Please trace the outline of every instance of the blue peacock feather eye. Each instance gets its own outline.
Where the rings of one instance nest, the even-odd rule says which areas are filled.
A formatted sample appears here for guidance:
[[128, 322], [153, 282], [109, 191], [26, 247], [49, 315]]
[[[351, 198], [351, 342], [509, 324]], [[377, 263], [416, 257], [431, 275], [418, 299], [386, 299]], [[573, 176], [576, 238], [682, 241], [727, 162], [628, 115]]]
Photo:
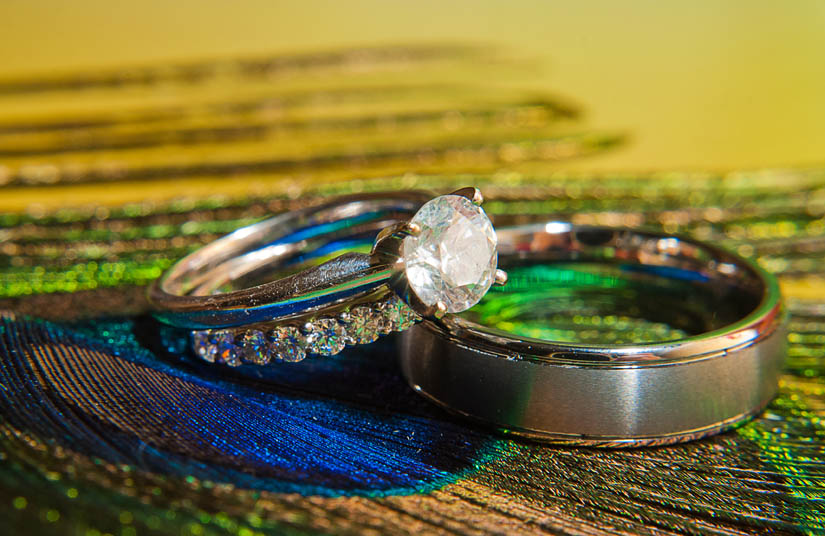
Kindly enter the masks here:
[[486, 434], [471, 433], [463, 426], [442, 423], [427, 416], [436, 412], [411, 391], [393, 370], [391, 345], [358, 356], [351, 352], [336, 359], [315, 360], [286, 367], [241, 367], [235, 375], [201, 366], [189, 356], [161, 350], [154, 325], [123, 319], [97, 321], [69, 329], [45, 322], [3, 319], [2, 339], [7, 358], [0, 362], [0, 375], [6, 388], [0, 391], [0, 409], [7, 418], [6, 424], [79, 456], [150, 472], [256, 490], [331, 496], [359, 494], [371, 495], [416, 493], [444, 485], [472, 466], [465, 461], [483, 458], [491, 441]]

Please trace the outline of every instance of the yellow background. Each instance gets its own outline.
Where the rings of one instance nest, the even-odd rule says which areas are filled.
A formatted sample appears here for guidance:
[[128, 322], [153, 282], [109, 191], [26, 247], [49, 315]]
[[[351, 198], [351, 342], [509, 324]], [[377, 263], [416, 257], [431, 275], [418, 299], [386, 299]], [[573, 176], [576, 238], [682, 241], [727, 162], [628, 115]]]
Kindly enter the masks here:
[[549, 1], [414, 1], [298, 2], [248, 1], [244, 2], [144, 0], [140, 2], [4, 0], [0, 5], [0, 78], [68, 71], [72, 69], [291, 51], [320, 50], [341, 46], [433, 42], [495, 44], [525, 60], [511, 79], [489, 81], [555, 90], [580, 102], [587, 112], [587, 124], [597, 128], [629, 132], [631, 139], [621, 150], [565, 164], [566, 168], [640, 171], [670, 169], [722, 169], [822, 165], [825, 145], [825, 1], [730, 1], [681, 2]]

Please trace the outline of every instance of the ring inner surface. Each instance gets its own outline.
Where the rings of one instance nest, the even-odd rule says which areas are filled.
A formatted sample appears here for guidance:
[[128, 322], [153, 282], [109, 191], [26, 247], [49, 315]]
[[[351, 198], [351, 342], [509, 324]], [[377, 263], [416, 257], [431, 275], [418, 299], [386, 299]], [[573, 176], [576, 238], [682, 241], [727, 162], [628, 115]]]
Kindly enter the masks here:
[[229, 292], [252, 287], [289, 276], [319, 265], [345, 253], [355, 253], [368, 254], [372, 246], [377, 231], [385, 227], [386, 221], [355, 226], [342, 226], [339, 232], [313, 237], [300, 247], [283, 249], [273, 248], [271, 243], [257, 250], [249, 251], [233, 260], [217, 266], [204, 278], [202, 284], [192, 290], [193, 295], [206, 295]]
[[[395, 222], [408, 219], [423, 202], [421, 192], [407, 192], [404, 196], [396, 193], [388, 196], [377, 194], [330, 205], [283, 214], [271, 219], [243, 228], [208, 245], [181, 260], [166, 273], [160, 283], [162, 290], [172, 295], [202, 296], [242, 289], [272, 280], [275, 272], [281, 277], [300, 270], [299, 266], [312, 266], [329, 259], [334, 251], [363, 251], [366, 237], [374, 237], [379, 230]], [[289, 265], [293, 268], [284, 270]]]
[[383, 211], [360, 214], [358, 218], [350, 218], [309, 225], [295, 229], [288, 233], [252, 243], [233, 257], [214, 264], [207, 270], [200, 270], [198, 285], [190, 285], [189, 294], [203, 296], [245, 289], [280, 279], [303, 271], [331, 260], [342, 254], [353, 253], [368, 254], [379, 231], [403, 219], [404, 214]]
[[518, 337], [546, 341], [604, 345], [662, 342], [678, 340], [723, 328], [746, 317], [760, 305], [766, 291], [763, 279], [746, 263], [727, 252], [684, 239], [628, 230], [574, 227], [569, 224], [555, 223], [536, 226], [499, 229], [499, 266], [508, 272], [508, 283], [502, 287], [493, 287], [479, 304], [459, 316], [463, 320]]

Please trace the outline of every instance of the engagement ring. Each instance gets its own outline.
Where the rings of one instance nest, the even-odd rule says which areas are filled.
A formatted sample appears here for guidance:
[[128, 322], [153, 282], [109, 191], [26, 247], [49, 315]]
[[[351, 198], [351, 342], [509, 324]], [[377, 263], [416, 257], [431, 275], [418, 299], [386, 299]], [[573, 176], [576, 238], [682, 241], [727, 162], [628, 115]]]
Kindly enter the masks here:
[[[449, 313], [459, 313], [475, 305], [494, 283], [504, 284], [507, 275], [497, 268], [497, 239], [493, 226], [481, 206], [483, 199], [477, 188], [467, 188], [428, 200], [425, 194], [413, 192], [342, 197], [325, 204], [289, 213], [240, 229], [179, 260], [148, 291], [158, 319], [173, 326], [193, 329], [193, 349], [203, 360], [237, 366], [244, 362], [264, 364], [274, 361], [301, 361], [307, 354], [334, 355], [348, 344], [366, 344], [385, 334], [406, 329], [422, 318], [440, 318]], [[317, 264], [327, 253], [360, 248], [374, 239], [370, 253], [350, 252]]]

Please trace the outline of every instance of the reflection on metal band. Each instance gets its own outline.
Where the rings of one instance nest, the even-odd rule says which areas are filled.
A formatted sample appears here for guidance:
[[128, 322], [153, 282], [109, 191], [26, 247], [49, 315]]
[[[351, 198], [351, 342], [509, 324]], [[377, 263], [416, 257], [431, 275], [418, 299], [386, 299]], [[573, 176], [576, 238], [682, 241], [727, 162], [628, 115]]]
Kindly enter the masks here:
[[[683, 238], [642, 231], [581, 226], [552, 222], [511, 228], [499, 228], [500, 262], [515, 278], [515, 287], [502, 291], [503, 296], [519, 292], [518, 271], [540, 266], [593, 265], [615, 279], [611, 284], [648, 293], [647, 315], [669, 317], [662, 309], [671, 305], [704, 309], [704, 315], [684, 315], [684, 336], [669, 340], [622, 344], [558, 342], [527, 337], [477, 322], [473, 315], [446, 317], [439, 321], [425, 321], [402, 335], [401, 356], [403, 372], [412, 386], [427, 398], [456, 413], [518, 435], [553, 442], [615, 446], [635, 446], [683, 441], [725, 430], [762, 409], [774, 395], [786, 344], [785, 314], [776, 281], [752, 263], [713, 246]], [[536, 280], [528, 280], [523, 287], [536, 287]], [[541, 314], [539, 302], [534, 302], [534, 313]]]
[[[157, 307], [156, 317], [167, 324], [190, 329], [223, 328], [329, 312], [342, 303], [352, 303], [369, 296], [387, 294], [390, 271], [378, 266], [370, 266], [369, 255], [352, 252], [312, 267], [325, 252], [361, 244], [369, 245], [380, 230], [410, 217], [430, 196], [420, 192], [395, 192], [390, 194], [366, 194], [339, 198], [328, 204], [287, 213], [238, 230], [198, 250], [177, 262], [149, 289], [149, 300]], [[271, 270], [280, 274], [276, 279], [244, 289], [244, 282], [265, 280]], [[225, 285], [242, 289], [215, 293]], [[291, 268], [298, 272], [286, 277], [280, 277]]]

